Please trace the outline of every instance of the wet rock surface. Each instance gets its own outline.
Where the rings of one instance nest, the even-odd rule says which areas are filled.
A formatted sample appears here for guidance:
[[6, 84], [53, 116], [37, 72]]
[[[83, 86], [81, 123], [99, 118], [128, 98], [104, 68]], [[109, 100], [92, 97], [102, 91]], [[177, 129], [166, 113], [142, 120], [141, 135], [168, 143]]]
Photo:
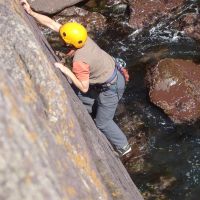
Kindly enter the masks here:
[[28, 1], [33, 9], [38, 12], [49, 14], [54, 14], [62, 10], [67, 7], [70, 7], [78, 3], [84, 1], [82, 0], [58, 0], [54, 1], [50, 0], [28, 0]]
[[[145, 133], [145, 126], [144, 122], [141, 117], [134, 113], [128, 114], [125, 106], [121, 103], [118, 107], [116, 114], [116, 120], [119, 126], [120, 126], [124, 133], [126, 133], [128, 140], [132, 148], [132, 151], [121, 159], [123, 163], [126, 167], [130, 174], [137, 173], [141, 173], [144, 169], [144, 158], [148, 153], [148, 145], [147, 147], [148, 134]], [[137, 105], [138, 107], [141, 105]]]
[[196, 40], [200, 41], [200, 14], [191, 14], [189, 15], [188, 15], [183, 19], [186, 25], [185, 26], [183, 30], [184, 30], [186, 34], [192, 38], [196, 39]]
[[122, 15], [126, 15], [127, 12], [129, 12], [129, 5], [127, 1], [125, 0], [126, 1], [120, 0], [108, 0], [110, 1], [106, 1], [106, 5], [109, 7], [112, 7], [112, 15], [118, 17], [118, 18]]
[[127, 2], [129, 2], [131, 10], [131, 13], [129, 22], [131, 26], [135, 29], [138, 29], [149, 26], [153, 24], [159, 20], [163, 17], [169, 16], [171, 15], [173, 10], [178, 8], [182, 6], [183, 5], [185, 1], [183, 0], [136, 0], [130, 0]]
[[200, 118], [200, 65], [195, 63], [191, 60], [173, 59], [164, 59], [159, 61], [157, 65], [151, 70], [151, 76], [150, 91], [149, 93], [151, 101], [156, 105], [163, 109], [166, 114], [176, 123], [192, 122]]
[[178, 28], [183, 31], [185, 32], [185, 34], [194, 39], [200, 41], [200, 14], [199, 14], [192, 13], [188, 14], [180, 20]]
[[0, 74], [0, 144], [0, 198], [9, 200], [14, 199], [18, 200], [25, 199], [31, 200], [35, 199], [40, 200], [48, 199], [49, 200], [68, 199], [72, 200], [81, 199], [89, 199], [142, 200], [142, 198], [121, 162], [113, 153], [113, 149], [105, 138], [97, 129], [87, 112], [74, 93], [66, 79], [53, 65], [55, 61], [55, 56], [45, 39], [32, 19], [27, 16], [19, 5], [19, 0], [13, 1], [0, 1], [0, 12], [1, 20], [0, 29], [1, 33], [0, 40], [0, 61], [1, 65]]

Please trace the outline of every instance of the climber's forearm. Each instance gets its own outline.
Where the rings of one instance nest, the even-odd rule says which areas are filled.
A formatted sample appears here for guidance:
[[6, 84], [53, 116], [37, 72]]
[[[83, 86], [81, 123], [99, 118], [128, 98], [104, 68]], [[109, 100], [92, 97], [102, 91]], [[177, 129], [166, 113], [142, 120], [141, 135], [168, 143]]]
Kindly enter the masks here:
[[57, 32], [59, 32], [59, 30], [61, 26], [62, 25], [57, 22], [53, 20], [49, 17], [38, 13], [33, 11], [31, 11], [30, 14], [31, 15], [40, 23], [43, 25], [48, 27]]
[[57, 32], [59, 32], [59, 30], [61, 26], [62, 25], [53, 20], [49, 17], [42, 14], [36, 13], [38, 12], [33, 11], [31, 7], [27, 1], [28, 0], [19, 0], [22, 6], [23, 6], [27, 13], [34, 17], [37, 21], [43, 25], [47, 26], [48, 27]]
[[68, 77], [69, 77], [74, 84], [78, 89], [80, 89], [81, 92], [86, 93], [88, 91], [89, 87], [89, 80], [81, 81], [78, 79], [77, 78], [72, 71], [60, 63], [55, 63], [54, 65], [58, 68]]
[[85, 93], [88, 91], [89, 87], [89, 81], [82, 81], [78, 80], [76, 76], [74, 75], [72, 71], [66, 68], [64, 72], [63, 73], [69, 77], [77, 88], [82, 92]]

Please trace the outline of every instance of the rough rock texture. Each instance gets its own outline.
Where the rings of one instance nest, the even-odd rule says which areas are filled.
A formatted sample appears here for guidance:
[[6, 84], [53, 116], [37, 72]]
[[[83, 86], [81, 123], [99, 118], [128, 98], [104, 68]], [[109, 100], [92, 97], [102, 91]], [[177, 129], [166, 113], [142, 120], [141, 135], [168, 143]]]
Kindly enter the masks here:
[[84, 10], [84, 9], [73, 6], [74, 7], [68, 8], [66, 9], [61, 12], [55, 16], [54, 17], [55, 20], [58, 21], [63, 24], [69, 21], [75, 21], [82, 24], [86, 27], [89, 32], [98, 30], [99, 31], [103, 31], [106, 27], [107, 26], [106, 19], [104, 16], [97, 12], [91, 12]]
[[115, 15], [119, 17], [121, 15], [126, 15], [126, 12], [129, 12], [129, 6], [127, 1], [125, 0], [107, 0], [106, 2], [106, 6], [108, 7], [112, 7], [112, 14], [117, 14]]
[[60, 72], [56, 70], [53, 66], [54, 59], [48, 46], [37, 27], [33, 22], [31, 27], [30, 21], [26, 18], [23, 10], [19, 5], [19, 0], [8, 1], [0, 0], [0, 15], [1, 19], [0, 28], [1, 33], [0, 40], [0, 61], [1, 65], [0, 72], [0, 170], [0, 199], [5, 200], [59, 200], [63, 199], [75, 200], [79, 199], [92, 200], [108, 200], [112, 199], [125, 200], [142, 200], [142, 198], [121, 162], [113, 153], [113, 150], [103, 135], [97, 129], [83, 106], [73, 92], [69, 84]]
[[181, 23], [181, 30], [185, 31], [185, 32], [188, 36], [197, 40], [200, 41], [200, 14], [196, 14], [192, 13], [190, 14], [188, 14], [182, 19], [180, 25]]
[[38, 12], [40, 12], [48, 14], [54, 14], [64, 9], [64, 8], [72, 6], [82, 1], [84, 0], [81, 0], [51, 0], [28, 0], [32, 8]]
[[164, 110], [164, 111], [174, 122], [179, 123], [195, 121], [196, 119], [200, 118], [200, 65], [196, 64], [192, 60], [170, 59], [163, 59], [153, 68], [151, 72], [150, 94], [150, 98], [152, 102]]
[[139, 29], [150, 25], [154, 23], [160, 19], [164, 16], [170, 16], [171, 12], [175, 9], [181, 6], [186, 1], [184, 0], [138, 0], [128, 0], [131, 10], [131, 14], [129, 22], [132, 27], [136, 29]]

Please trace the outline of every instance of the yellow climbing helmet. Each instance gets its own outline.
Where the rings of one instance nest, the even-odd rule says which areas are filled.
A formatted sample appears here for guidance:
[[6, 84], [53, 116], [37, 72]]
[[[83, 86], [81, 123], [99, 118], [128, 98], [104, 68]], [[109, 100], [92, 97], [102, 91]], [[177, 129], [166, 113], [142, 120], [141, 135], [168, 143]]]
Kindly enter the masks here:
[[83, 47], [86, 41], [87, 37], [87, 31], [84, 26], [76, 22], [68, 22], [61, 26], [60, 30], [59, 31], [62, 38], [65, 42], [74, 46], [77, 48], [79, 48]]

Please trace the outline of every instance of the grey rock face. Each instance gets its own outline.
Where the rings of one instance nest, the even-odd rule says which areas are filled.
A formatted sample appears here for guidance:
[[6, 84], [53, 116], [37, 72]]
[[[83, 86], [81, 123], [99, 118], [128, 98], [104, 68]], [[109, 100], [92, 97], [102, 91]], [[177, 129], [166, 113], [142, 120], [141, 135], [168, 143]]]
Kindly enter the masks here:
[[55, 0], [57, 1], [49, 0], [28, 0], [28, 1], [33, 9], [37, 11], [38, 12], [40, 12], [48, 14], [54, 14], [64, 9], [64, 8], [72, 6], [84, 0]]
[[97, 30], [99, 31], [103, 31], [107, 26], [106, 18], [104, 16], [97, 12], [91, 12], [84, 10], [84, 9], [73, 6], [64, 10], [53, 17], [55, 20], [62, 24], [63, 24], [69, 21], [75, 21], [85, 26], [88, 32]]
[[68, 199], [72, 200], [95, 199], [109, 200], [111, 199], [134, 200], [140, 200], [143, 199], [118, 158], [113, 154], [113, 150], [105, 138], [97, 129], [83, 106], [75, 95], [65, 77], [53, 67], [54, 58], [44, 39], [37, 28], [36, 24], [29, 21], [20, 5], [18, 0], [10, 1], [0, 0], [0, 15], [1, 19], [0, 28], [1, 33], [0, 38], [0, 80], [0, 181], [0, 199], [9, 200], [53, 200]]

